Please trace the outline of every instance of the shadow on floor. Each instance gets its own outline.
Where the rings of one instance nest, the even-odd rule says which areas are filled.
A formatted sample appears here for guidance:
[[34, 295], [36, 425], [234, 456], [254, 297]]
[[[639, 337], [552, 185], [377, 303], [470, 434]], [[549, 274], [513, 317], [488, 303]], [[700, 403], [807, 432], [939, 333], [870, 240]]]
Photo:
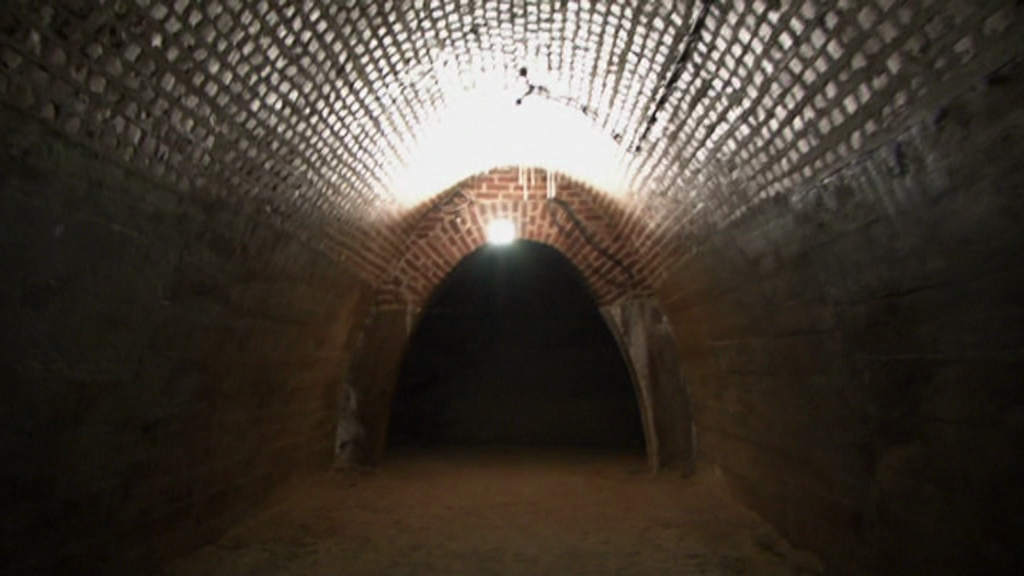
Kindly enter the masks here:
[[685, 480], [669, 474], [655, 476], [647, 472], [643, 455], [587, 450], [496, 449], [488, 450], [407, 450], [392, 454], [385, 467], [372, 471], [324, 474], [302, 480], [281, 494], [270, 511], [215, 543], [166, 567], [164, 573], [172, 576], [301, 574], [305, 575], [370, 574], [588, 574], [789, 575], [821, 573], [815, 558], [792, 549], [762, 521], [723, 498], [714, 475], [704, 472]]

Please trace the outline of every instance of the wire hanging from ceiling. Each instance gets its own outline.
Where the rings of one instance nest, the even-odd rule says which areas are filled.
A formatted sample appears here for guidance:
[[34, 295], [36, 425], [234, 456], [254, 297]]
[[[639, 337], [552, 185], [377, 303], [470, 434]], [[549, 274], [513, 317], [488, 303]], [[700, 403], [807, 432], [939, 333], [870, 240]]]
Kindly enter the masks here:
[[[626, 284], [608, 278], [608, 282], [618, 289], [632, 290], [637, 287], [637, 280], [633, 270], [607, 249], [602, 246], [568, 203], [560, 198], [551, 197], [547, 199], [549, 206], [557, 207], [568, 219], [572, 226], [582, 239], [603, 258], [610, 262], [624, 274], [628, 280]], [[559, 219], [558, 214], [552, 214], [553, 223], [561, 230], [565, 231], [564, 224]]]
[[667, 79], [662, 85], [660, 98], [659, 96], [633, 151], [638, 153], [649, 136], [651, 131], [658, 120], [660, 114], [667, 103], [676, 85], [680, 80], [688, 62], [691, 58], [697, 41], [706, 23], [713, 0], [700, 0], [701, 8], [685, 38], [683, 49], [674, 64], [672, 70]]
[[519, 76], [526, 82], [526, 91], [515, 101], [516, 105], [522, 105], [527, 98], [534, 97], [539, 97], [563, 104], [580, 112], [593, 120], [598, 121], [598, 116], [596, 111], [578, 100], [569, 96], [554, 95], [548, 87], [540, 84], [536, 84], [530, 81], [527, 67], [521, 67], [519, 70]]

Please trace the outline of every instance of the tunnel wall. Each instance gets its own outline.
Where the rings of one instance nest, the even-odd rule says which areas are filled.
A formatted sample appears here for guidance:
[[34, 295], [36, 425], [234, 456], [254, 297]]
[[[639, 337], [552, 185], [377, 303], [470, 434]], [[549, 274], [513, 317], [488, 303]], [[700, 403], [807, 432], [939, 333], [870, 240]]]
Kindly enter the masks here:
[[658, 292], [679, 338], [679, 351], [692, 396], [700, 457], [724, 477], [734, 495], [783, 530], [796, 543], [816, 550], [835, 574], [1019, 574], [1024, 530], [1024, 498], [1021, 491], [1024, 445], [1024, 224], [1024, 84], [1019, 67], [994, 73], [948, 103], [917, 118], [908, 130], [813, 187], [762, 202], [724, 228], [692, 256], [680, 260]]
[[694, 442], [692, 426], [692, 415], [687, 388], [676, 351], [677, 342], [670, 323], [659, 302], [652, 299], [634, 299], [603, 307], [602, 312], [607, 323], [615, 336], [630, 367], [643, 420], [649, 466], [654, 470], [670, 468], [688, 475], [694, 472]]
[[340, 427], [359, 431], [350, 441], [353, 445], [348, 454], [344, 454], [345, 447], [339, 446], [339, 465], [344, 466], [351, 464], [371, 466], [381, 463], [385, 455], [391, 405], [415, 317], [419, 313], [408, 309], [381, 309], [373, 312], [362, 331], [347, 383], [353, 392], [355, 408], [351, 413], [341, 415]]
[[277, 487], [298, 470], [329, 465], [337, 417], [337, 380], [347, 362], [346, 343], [370, 303], [368, 288], [341, 265], [249, 214], [211, 203], [199, 204], [60, 141], [40, 127], [0, 107], [0, 444], [5, 461], [0, 469], [0, 572], [7, 574], [50, 573], [143, 573], [148, 563], [199, 545], [250, 513]]

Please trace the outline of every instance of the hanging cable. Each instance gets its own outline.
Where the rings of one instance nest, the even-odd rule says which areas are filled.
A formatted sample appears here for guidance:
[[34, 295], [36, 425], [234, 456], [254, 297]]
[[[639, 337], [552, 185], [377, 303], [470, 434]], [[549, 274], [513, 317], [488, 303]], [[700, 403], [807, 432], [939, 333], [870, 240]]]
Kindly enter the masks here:
[[456, 214], [469, 205], [473, 203], [473, 199], [460, 190], [456, 190], [434, 206], [444, 214], [449, 215]]
[[444, 216], [458, 216], [461, 211], [468, 206], [474, 203], [474, 199], [460, 189], [455, 189], [450, 193], [439, 199], [416, 218], [415, 222], [410, 229], [415, 230], [419, 228], [432, 214], [438, 213]]
[[564, 105], [573, 109], [577, 110], [591, 119], [596, 121], [598, 118], [596, 111], [576, 99], [569, 96], [561, 96], [553, 94], [547, 86], [532, 83], [529, 79], [528, 75], [528, 71], [526, 67], [519, 68], [519, 76], [523, 79], [527, 86], [526, 90], [515, 102], [517, 106], [522, 105], [525, 100], [530, 97], [541, 97]]
[[[613, 254], [601, 246], [590, 231], [567, 202], [559, 198], [552, 197], [548, 199], [549, 205], [557, 206], [568, 218], [575, 230], [586, 243], [600, 255], [622, 271], [628, 279], [628, 284], [622, 284], [613, 280], [608, 280], [612, 285], [620, 289], [632, 290], [636, 288], [636, 277], [632, 270]], [[553, 216], [554, 224], [561, 229], [562, 225], [557, 216]]]
[[691, 56], [699, 36], [705, 25], [713, 0], [700, 0], [702, 4], [700, 11], [693, 23], [684, 41], [684, 48], [674, 63], [672, 71], [663, 85], [661, 95], [655, 104], [652, 112], [647, 121], [645, 128], [636, 145], [634, 152], [640, 152], [653, 127], [657, 122], [659, 115], [667, 103], [676, 85], [679, 81]]

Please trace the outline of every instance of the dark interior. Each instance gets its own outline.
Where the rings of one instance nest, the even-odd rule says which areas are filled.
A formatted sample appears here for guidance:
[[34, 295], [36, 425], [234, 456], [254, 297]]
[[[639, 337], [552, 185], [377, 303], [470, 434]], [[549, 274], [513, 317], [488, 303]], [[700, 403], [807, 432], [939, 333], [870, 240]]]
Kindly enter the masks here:
[[625, 362], [594, 301], [575, 268], [558, 251], [538, 243], [519, 241], [510, 246], [481, 248], [464, 259], [441, 284], [424, 310], [403, 362], [392, 409], [389, 446], [480, 445], [596, 447], [643, 450], [643, 438], [636, 395]]

